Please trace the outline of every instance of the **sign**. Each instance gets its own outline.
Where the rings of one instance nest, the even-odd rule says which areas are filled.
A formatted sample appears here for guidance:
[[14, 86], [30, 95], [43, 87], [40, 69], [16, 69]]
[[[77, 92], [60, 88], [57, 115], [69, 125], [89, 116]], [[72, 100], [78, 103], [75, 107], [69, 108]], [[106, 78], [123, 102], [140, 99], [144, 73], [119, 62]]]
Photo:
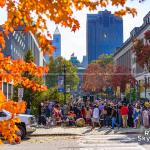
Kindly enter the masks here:
[[24, 91], [24, 89], [22, 88], [18, 88], [18, 98], [21, 98], [22, 99]]
[[64, 92], [64, 76], [58, 76], [58, 92]]
[[70, 93], [71, 92], [70, 85], [66, 85], [66, 93]]

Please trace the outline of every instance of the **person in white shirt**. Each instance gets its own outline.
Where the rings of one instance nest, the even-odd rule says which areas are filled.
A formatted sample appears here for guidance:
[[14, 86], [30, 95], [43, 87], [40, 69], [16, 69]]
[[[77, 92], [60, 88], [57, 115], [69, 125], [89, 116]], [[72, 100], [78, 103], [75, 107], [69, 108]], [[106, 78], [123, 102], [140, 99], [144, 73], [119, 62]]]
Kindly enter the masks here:
[[95, 127], [95, 123], [98, 123], [99, 125], [99, 127], [101, 127], [99, 119], [100, 114], [98, 113], [100, 113], [97, 105], [95, 105], [93, 110], [92, 121], [93, 129]]

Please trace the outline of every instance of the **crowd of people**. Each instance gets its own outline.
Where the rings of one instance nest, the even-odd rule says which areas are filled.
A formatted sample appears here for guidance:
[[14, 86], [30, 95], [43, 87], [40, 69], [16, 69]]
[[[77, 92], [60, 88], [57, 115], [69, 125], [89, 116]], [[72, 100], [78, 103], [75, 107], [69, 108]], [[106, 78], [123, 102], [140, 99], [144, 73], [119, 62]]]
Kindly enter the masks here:
[[136, 101], [135, 103], [131, 104], [127, 104], [127, 103], [123, 101], [115, 102], [111, 100], [105, 99], [106, 100], [99, 99], [92, 102], [88, 101], [88, 99], [85, 103], [82, 98], [77, 98], [79, 99], [71, 100], [69, 104], [61, 105], [56, 102], [47, 102], [41, 103], [40, 108], [39, 120], [39, 124], [46, 126], [66, 125], [67, 126], [77, 126], [76, 122], [77, 120], [81, 120], [81, 126], [85, 126], [88, 125], [94, 128], [97, 126], [101, 127], [105, 127], [107, 128], [109, 127], [113, 129], [116, 127], [129, 128], [127, 127], [138, 128], [143, 125], [146, 128], [150, 127], [150, 107], [145, 106], [145, 105], [140, 103], [140, 101]]

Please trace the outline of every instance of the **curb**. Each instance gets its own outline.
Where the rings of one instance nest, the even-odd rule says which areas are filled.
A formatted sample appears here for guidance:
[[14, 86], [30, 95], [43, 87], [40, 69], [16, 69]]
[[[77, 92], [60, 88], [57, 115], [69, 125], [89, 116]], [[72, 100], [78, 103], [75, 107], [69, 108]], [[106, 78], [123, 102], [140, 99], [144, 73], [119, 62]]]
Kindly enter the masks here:
[[84, 136], [81, 134], [73, 134], [67, 133], [69, 134], [65, 133], [61, 133], [63, 134], [57, 133], [53, 134], [32, 134], [28, 136], [36, 137], [40, 136], [38, 137], [45, 136]]
[[120, 134], [142, 134], [142, 132], [120, 132], [122, 133], [117, 133]]

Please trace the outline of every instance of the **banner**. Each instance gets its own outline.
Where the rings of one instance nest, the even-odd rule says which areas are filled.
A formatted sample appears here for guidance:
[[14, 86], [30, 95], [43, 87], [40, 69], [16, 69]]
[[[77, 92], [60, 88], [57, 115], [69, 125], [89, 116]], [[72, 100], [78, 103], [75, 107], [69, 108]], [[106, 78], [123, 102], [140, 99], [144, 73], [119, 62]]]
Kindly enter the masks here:
[[140, 93], [144, 92], [145, 89], [144, 84], [145, 84], [143, 80], [140, 80]]
[[58, 92], [64, 92], [64, 76], [58, 76]]
[[116, 95], [118, 97], [120, 97], [120, 86], [117, 86]]
[[130, 83], [128, 83], [127, 82], [125, 91], [126, 95], [130, 93], [131, 86], [130, 88]]

